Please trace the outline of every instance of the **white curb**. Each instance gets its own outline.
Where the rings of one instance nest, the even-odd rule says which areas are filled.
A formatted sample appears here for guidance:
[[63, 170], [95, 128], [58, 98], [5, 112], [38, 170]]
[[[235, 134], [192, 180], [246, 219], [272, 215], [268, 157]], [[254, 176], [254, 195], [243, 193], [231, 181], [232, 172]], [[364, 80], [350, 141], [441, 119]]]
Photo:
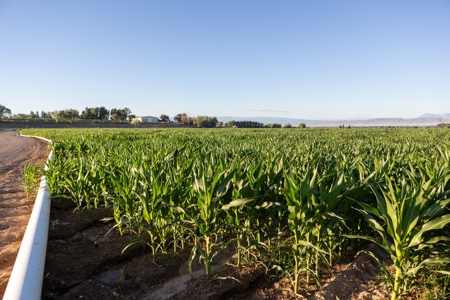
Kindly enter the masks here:
[[[50, 217], [50, 194], [45, 176], [42, 176], [41, 182], [32, 213], [27, 227], [4, 295], [3, 300], [37, 300], [41, 299], [46, 253], [49, 223]], [[47, 163], [52, 160], [53, 158], [53, 151], [51, 151], [48, 158]], [[46, 164], [45, 169], [48, 170], [48, 165]], [[51, 140], [43, 139], [45, 140], [51, 143]]]

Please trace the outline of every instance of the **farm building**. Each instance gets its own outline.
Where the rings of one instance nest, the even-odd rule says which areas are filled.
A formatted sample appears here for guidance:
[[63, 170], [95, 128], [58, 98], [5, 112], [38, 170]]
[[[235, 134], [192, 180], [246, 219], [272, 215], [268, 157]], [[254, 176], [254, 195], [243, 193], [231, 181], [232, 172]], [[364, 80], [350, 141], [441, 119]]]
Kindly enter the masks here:
[[158, 118], [153, 116], [139, 116], [135, 118], [142, 122], [154, 123], [158, 123]]

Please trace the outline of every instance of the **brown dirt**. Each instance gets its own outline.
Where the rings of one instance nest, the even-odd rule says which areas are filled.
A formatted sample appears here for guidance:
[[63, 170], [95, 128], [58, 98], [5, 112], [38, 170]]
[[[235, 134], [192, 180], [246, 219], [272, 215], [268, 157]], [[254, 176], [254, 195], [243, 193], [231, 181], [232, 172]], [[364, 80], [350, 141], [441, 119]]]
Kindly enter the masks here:
[[[42, 294], [42, 299], [219, 299], [233, 300], [266, 299], [338, 299], [384, 299], [382, 287], [372, 288], [371, 284], [378, 276], [378, 268], [372, 258], [363, 254], [355, 258], [356, 251], [350, 251], [347, 257], [335, 266], [331, 271], [324, 268], [322, 274], [323, 288], [319, 289], [316, 285], [307, 286], [302, 285], [299, 295], [292, 294], [290, 281], [286, 279], [272, 281], [265, 275], [266, 269], [262, 264], [258, 264], [238, 269], [224, 263], [228, 261], [233, 262], [233, 251], [232, 247], [226, 249], [219, 254], [213, 267], [214, 274], [221, 279], [205, 280], [203, 266], [195, 260], [192, 278], [188, 272], [189, 251], [157, 257], [157, 264], [153, 263], [150, 249], [137, 244], [121, 252], [130, 240], [129, 236], [121, 237], [113, 227], [115, 222], [106, 219], [111, 216], [111, 211], [107, 209], [73, 214], [74, 204], [68, 199], [53, 199], [52, 203], [46, 263]], [[0, 132], [0, 216], [1, 252], [0, 263], [1, 295], [2, 295], [32, 208], [33, 200], [26, 198], [22, 191], [20, 178], [23, 164], [38, 161], [43, 164], [47, 155], [45, 143], [37, 140], [17, 137], [13, 131]], [[373, 246], [368, 248], [383, 255], [382, 251]]]
[[47, 143], [38, 139], [21, 137], [17, 136], [15, 129], [5, 129], [0, 130], [0, 298], [3, 296], [22, 239], [34, 204], [34, 199], [26, 197], [22, 185], [23, 180], [22, 171], [25, 164], [29, 164], [33, 165], [37, 163], [44, 167], [47, 156]]
[[[157, 265], [152, 262], [151, 250], [140, 245], [136, 245], [121, 253], [130, 240], [129, 236], [120, 237], [118, 230], [112, 229], [114, 222], [106, 220], [112, 212], [104, 208], [95, 212], [72, 213], [74, 206], [68, 199], [59, 199], [53, 201], [42, 299], [161, 299], [179, 300], [184, 299], [224, 299], [228, 300], [253, 299], [338, 299], [353, 299], [357, 300], [370, 299], [384, 299], [382, 287], [372, 288], [371, 283], [378, 278], [378, 268], [372, 258], [364, 254], [355, 257], [356, 251], [349, 251], [348, 256], [334, 267], [332, 271], [323, 268], [323, 288], [319, 289], [316, 285], [302, 288], [298, 296], [291, 292], [291, 283], [286, 279], [272, 281], [265, 275], [266, 269], [262, 264], [258, 264], [238, 269], [224, 262], [233, 262], [233, 247], [229, 247], [219, 254], [213, 267], [214, 274], [221, 279], [206, 280], [204, 276], [204, 267], [194, 260], [193, 279], [188, 272], [189, 251], [157, 257]], [[382, 251], [373, 245], [365, 247], [385, 257]]]

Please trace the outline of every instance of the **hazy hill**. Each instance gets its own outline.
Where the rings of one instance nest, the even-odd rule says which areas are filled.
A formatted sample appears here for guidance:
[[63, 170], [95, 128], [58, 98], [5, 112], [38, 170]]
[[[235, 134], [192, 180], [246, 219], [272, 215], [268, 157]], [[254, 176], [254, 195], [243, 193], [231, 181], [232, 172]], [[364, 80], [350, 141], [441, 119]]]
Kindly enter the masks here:
[[231, 120], [240, 121], [246, 120], [251, 121], [255, 121], [266, 124], [273, 123], [286, 124], [288, 123], [293, 124], [297, 124], [309, 122], [323, 122], [323, 120], [317, 120], [297, 119], [293, 118], [273, 117], [239, 117], [227, 116], [223, 116], [221, 117], [217, 117], [218, 120], [222, 122], [227, 122]]
[[433, 114], [429, 113], [426, 113], [418, 117], [421, 118], [450, 118], [450, 113]]
[[260, 122], [265, 124], [272, 123], [286, 124], [289, 123], [295, 126], [301, 123], [305, 123], [309, 127], [339, 127], [339, 125], [358, 127], [385, 127], [389, 126], [400, 127], [420, 127], [435, 126], [440, 123], [450, 123], [450, 113], [432, 114], [426, 113], [417, 118], [408, 119], [398, 118], [380, 118], [365, 120], [315, 120], [301, 119], [277, 117], [235, 117], [229, 116], [217, 117], [218, 121], [226, 122], [233, 120], [239, 121], [242, 120], [248, 120]]

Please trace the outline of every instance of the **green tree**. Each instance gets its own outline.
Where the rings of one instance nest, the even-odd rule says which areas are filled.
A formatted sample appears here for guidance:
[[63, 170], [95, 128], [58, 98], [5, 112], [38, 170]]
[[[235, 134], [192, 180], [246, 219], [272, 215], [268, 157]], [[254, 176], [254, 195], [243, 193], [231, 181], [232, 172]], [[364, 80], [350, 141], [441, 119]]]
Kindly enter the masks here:
[[282, 126], [281, 124], [275, 123], [269, 123], [271, 124], [267, 124], [263, 127], [270, 128], [281, 128]]
[[178, 114], [173, 118], [175, 122], [184, 123], [183, 121], [187, 119], [188, 118], [186, 113], [180, 113]]
[[160, 118], [162, 122], [167, 123], [165, 122], [170, 122], [170, 118], [169, 116], [165, 114], [161, 114]]
[[202, 116], [198, 116], [194, 118], [193, 119], [193, 124], [197, 126], [198, 127], [215, 128], [218, 122], [218, 121], [216, 117]]
[[51, 112], [46, 112], [42, 110], [40, 116], [41, 114], [41, 118], [52, 118], [52, 116]]
[[306, 128], [306, 124], [304, 123], [300, 123], [298, 126], [298, 128]]
[[98, 114], [98, 118], [101, 119], [108, 119], [109, 115], [109, 110], [102, 106], [100, 108], [99, 106]]
[[115, 108], [111, 109], [111, 117], [113, 120], [112, 115], [115, 114], [117, 115], [117, 118], [115, 120], [120, 120], [125, 121], [128, 116], [128, 115], [132, 113], [130, 109], [125, 107], [124, 109], [117, 109]]
[[91, 110], [90, 108], [86, 107], [82, 113], [81, 116], [82, 119], [92, 119]]
[[236, 122], [233, 120], [231, 120], [225, 123], [226, 128], [227, 127], [231, 127], [235, 126]]
[[81, 116], [82, 119], [107, 119], [109, 115], [109, 110], [102, 106], [103, 107], [91, 107], [93, 108], [86, 107], [82, 113]]
[[80, 117], [78, 110], [74, 109], [67, 109], [63, 110], [59, 110], [52, 112], [52, 117], [56, 119], [56, 122], [71, 122], [76, 119], [79, 119]]
[[4, 118], [2, 117], [7, 114], [9, 115], [11, 114], [11, 110], [3, 105], [1, 103], [0, 105], [0, 118]]
[[39, 115], [36, 115], [35, 112], [31, 111], [30, 110], [30, 114], [28, 116], [29, 119], [34, 119], [39, 117]]
[[128, 117], [128, 121], [131, 122], [136, 118], [136, 115], [134, 114], [130, 114], [126, 117]]
[[264, 127], [264, 124], [259, 122], [254, 121], [250, 121], [245, 120], [241, 121], [229, 121], [234, 123], [230, 126], [229, 127], [237, 126], [239, 128], [260, 128]]
[[126, 116], [127, 116], [132, 113], [131, 109], [130, 109], [126, 107], [121, 111], [123, 111]]
[[14, 116], [16, 119], [24, 119], [28, 118], [28, 115], [21, 113], [17, 114]]

